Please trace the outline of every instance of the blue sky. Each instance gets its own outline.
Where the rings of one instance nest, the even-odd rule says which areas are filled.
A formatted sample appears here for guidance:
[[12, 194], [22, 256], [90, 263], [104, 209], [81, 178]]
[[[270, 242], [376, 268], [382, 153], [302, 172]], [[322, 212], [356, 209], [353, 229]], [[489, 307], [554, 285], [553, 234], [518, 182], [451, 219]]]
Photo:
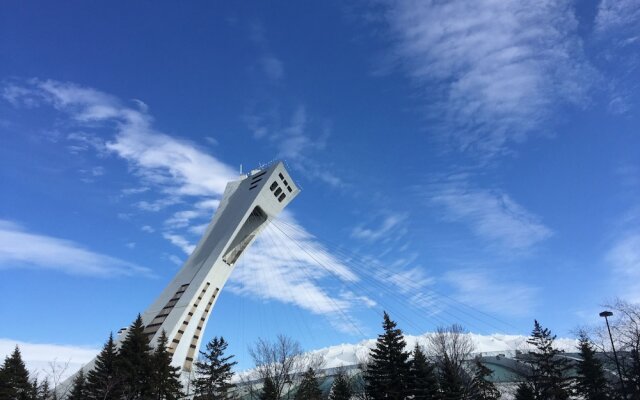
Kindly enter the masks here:
[[284, 159], [304, 191], [237, 267], [209, 322], [206, 336], [225, 335], [244, 366], [248, 364], [245, 348], [258, 337], [287, 332], [309, 349], [371, 337], [377, 334], [381, 309], [387, 309], [412, 335], [458, 321], [474, 332], [528, 334], [534, 317], [564, 337], [579, 325], [596, 323], [601, 304], [615, 297], [640, 301], [640, 143], [637, 112], [640, 102], [640, 3], [636, 0], [502, 2], [478, 1], [323, 2], [154, 4], [68, 2], [64, 5], [29, 2], [4, 3], [0, 15], [0, 284], [5, 300], [0, 305], [0, 339], [96, 347], [150, 304], [186, 258], [215, 209], [226, 182], [245, 170], [275, 159]]

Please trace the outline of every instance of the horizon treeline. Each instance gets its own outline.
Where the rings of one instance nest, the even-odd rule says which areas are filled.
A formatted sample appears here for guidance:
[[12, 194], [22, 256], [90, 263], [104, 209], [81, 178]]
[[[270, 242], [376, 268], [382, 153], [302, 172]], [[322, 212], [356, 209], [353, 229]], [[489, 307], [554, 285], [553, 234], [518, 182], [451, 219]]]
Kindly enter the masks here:
[[442, 326], [426, 338], [426, 344], [409, 350], [402, 331], [387, 313], [383, 314], [382, 331], [368, 355], [356, 368], [340, 368], [327, 374], [322, 357], [303, 352], [297, 340], [281, 334], [273, 341], [259, 339], [249, 350], [255, 367], [234, 380], [234, 356], [225, 354], [229, 343], [222, 337], [215, 337], [205, 345], [194, 365], [194, 375], [187, 381], [181, 379], [179, 368], [172, 366], [166, 335], [162, 332], [155, 348], [151, 347], [139, 314], [118, 348], [110, 335], [91, 370], [82, 368], [67, 386], [30, 376], [17, 346], [0, 367], [0, 400], [172, 400], [177, 399], [214, 400], [223, 399], [279, 400], [283, 399], [304, 400], [498, 400], [504, 395], [517, 400], [597, 400], [640, 399], [640, 305], [619, 300], [609, 306], [617, 315], [611, 326], [612, 339], [618, 351], [616, 360], [606, 343], [609, 339], [608, 331], [582, 329], [577, 332], [579, 360], [568, 358], [555, 345], [556, 336], [536, 320], [527, 342], [531, 349], [516, 355], [516, 369], [520, 380], [509, 393], [502, 393], [492, 380], [493, 371], [483, 363], [481, 357], [472, 357], [475, 349], [469, 333], [460, 325]]

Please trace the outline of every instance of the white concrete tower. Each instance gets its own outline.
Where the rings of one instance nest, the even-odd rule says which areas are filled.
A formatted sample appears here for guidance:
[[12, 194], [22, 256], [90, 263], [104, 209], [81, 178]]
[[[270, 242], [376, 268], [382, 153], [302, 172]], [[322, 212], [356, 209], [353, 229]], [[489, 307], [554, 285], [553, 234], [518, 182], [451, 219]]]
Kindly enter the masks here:
[[[173, 353], [173, 364], [181, 368], [184, 375], [191, 373], [193, 362], [198, 355], [205, 327], [221, 291], [239, 258], [269, 221], [278, 215], [300, 191], [289, 175], [282, 162], [277, 162], [263, 169], [255, 170], [238, 180], [228, 183], [219, 206], [198, 245], [177, 274], [156, 300], [142, 315], [145, 331], [153, 346], [164, 329], [169, 339], [169, 351]], [[125, 331], [118, 336], [118, 341], [123, 340]]]
[[[193, 364], [198, 355], [203, 333], [212, 310], [237, 261], [264, 227], [283, 210], [300, 191], [289, 175], [282, 162], [276, 162], [262, 169], [252, 171], [238, 180], [228, 183], [220, 203], [213, 218], [195, 249], [180, 270], [155, 301], [142, 315], [145, 331], [154, 348], [163, 329], [169, 340], [169, 350], [173, 355], [172, 365], [181, 368], [183, 379], [188, 379], [191, 375]], [[66, 393], [73, 381], [75, 373], [58, 387], [59, 395]], [[115, 341], [118, 348], [126, 334], [126, 329], [121, 329]], [[95, 358], [82, 368], [86, 373], [95, 367]]]

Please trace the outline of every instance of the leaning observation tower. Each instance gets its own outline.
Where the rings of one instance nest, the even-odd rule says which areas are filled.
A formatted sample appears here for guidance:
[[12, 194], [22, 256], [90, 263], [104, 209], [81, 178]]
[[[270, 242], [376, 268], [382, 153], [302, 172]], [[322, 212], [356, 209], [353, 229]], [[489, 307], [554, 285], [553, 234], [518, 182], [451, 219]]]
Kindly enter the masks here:
[[[262, 169], [254, 170], [237, 180], [228, 183], [218, 208], [197, 246], [180, 270], [155, 301], [141, 316], [146, 329], [144, 330], [153, 346], [164, 329], [169, 340], [169, 350], [173, 355], [173, 365], [181, 368], [183, 377], [189, 376], [195, 359], [198, 355], [205, 327], [218, 298], [237, 261], [264, 227], [283, 210], [300, 191], [289, 175], [283, 163], [278, 161]], [[119, 332], [116, 342], [120, 343], [126, 335], [126, 329]], [[84, 368], [88, 370], [93, 368], [95, 359]]]

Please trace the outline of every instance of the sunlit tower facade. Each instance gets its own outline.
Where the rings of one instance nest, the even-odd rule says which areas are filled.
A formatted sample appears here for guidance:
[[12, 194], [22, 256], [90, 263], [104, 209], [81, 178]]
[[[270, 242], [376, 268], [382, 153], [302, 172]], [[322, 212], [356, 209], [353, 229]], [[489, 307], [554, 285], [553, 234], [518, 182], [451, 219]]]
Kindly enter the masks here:
[[[169, 350], [173, 355], [173, 364], [181, 368], [184, 375], [192, 371], [193, 363], [197, 356], [207, 322], [225, 284], [239, 259], [261, 231], [273, 219], [299, 194], [300, 190], [291, 178], [282, 162], [277, 162], [265, 168], [252, 171], [238, 180], [228, 183], [218, 208], [197, 246], [176, 275], [156, 300], [142, 315], [145, 331], [152, 344], [156, 341], [163, 329], [169, 339]], [[121, 333], [119, 340], [123, 338]]]

